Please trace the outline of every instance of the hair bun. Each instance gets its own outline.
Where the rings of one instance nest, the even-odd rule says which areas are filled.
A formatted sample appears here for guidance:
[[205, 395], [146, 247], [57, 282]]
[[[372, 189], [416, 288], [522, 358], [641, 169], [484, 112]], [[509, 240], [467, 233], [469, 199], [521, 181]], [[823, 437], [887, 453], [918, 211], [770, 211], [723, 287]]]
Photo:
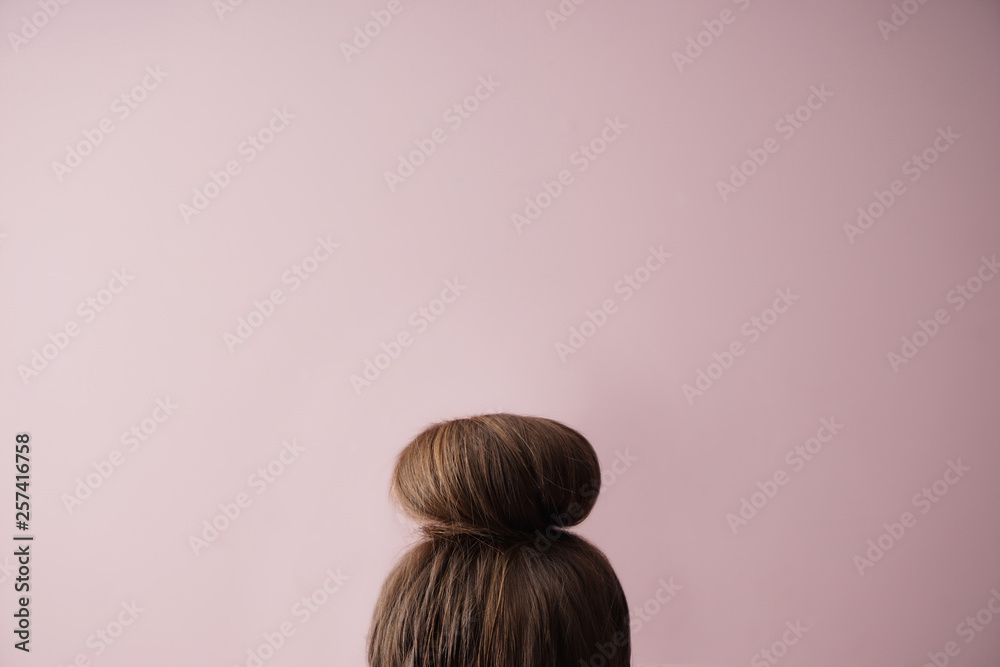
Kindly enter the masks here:
[[497, 413], [435, 423], [416, 436], [401, 452], [392, 475], [391, 491], [403, 510], [422, 524], [423, 531], [429, 535], [475, 534], [510, 539], [526, 538], [550, 526], [566, 527], [579, 524], [588, 516], [596, 501], [600, 487], [600, 466], [595, 450], [583, 435], [562, 423], [546, 418]]

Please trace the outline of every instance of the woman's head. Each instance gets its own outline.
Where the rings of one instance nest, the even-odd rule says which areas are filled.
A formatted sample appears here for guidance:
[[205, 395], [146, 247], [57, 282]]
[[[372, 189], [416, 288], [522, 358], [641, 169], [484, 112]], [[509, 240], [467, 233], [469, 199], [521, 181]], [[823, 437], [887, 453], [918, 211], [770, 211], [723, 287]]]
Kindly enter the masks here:
[[628, 609], [622, 586], [603, 552], [564, 528], [580, 523], [592, 510], [600, 488], [600, 468], [594, 448], [578, 431], [551, 419], [500, 413], [435, 423], [416, 436], [399, 455], [391, 480], [390, 492], [403, 511], [420, 523], [425, 538], [404, 554], [384, 583], [374, 611], [368, 647], [370, 667], [555, 667], [588, 665], [627, 666], [631, 660]]

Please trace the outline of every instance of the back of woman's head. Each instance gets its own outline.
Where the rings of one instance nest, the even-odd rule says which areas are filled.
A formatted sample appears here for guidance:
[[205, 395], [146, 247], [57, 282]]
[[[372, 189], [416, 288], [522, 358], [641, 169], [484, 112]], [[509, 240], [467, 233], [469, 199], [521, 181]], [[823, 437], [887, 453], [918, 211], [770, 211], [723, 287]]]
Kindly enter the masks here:
[[387, 577], [376, 603], [368, 642], [368, 660], [371, 667], [552, 667], [627, 667], [631, 659], [628, 610], [623, 588], [604, 553], [584, 539], [564, 529], [583, 521], [594, 506], [600, 487], [600, 466], [592, 445], [576, 430], [550, 419], [500, 413], [439, 422], [419, 433], [399, 455], [391, 480], [391, 493], [404, 512], [419, 522], [425, 538], [406, 553]]

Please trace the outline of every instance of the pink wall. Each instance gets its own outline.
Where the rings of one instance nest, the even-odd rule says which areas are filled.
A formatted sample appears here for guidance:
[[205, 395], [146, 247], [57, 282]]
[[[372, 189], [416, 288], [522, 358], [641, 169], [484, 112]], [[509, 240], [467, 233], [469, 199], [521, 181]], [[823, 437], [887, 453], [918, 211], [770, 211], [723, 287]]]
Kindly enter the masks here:
[[[414, 534], [387, 503], [387, 479], [397, 451], [431, 421], [498, 410], [553, 417], [580, 429], [598, 449], [606, 477], [599, 502], [579, 531], [608, 553], [633, 607], [635, 665], [947, 665], [993, 667], [1000, 663], [999, 278], [1000, 5], [982, 0], [823, 3], [734, 1], [364, 2], [14, 0], [0, 4], [0, 179], [0, 310], [3, 314], [0, 440], [30, 433], [31, 654], [14, 650], [14, 453], [5, 454], [0, 562], [0, 665], [250, 665], [266, 634], [289, 631], [265, 665], [362, 665], [368, 621], [379, 585]], [[226, 529], [192, 547], [213, 520]]]

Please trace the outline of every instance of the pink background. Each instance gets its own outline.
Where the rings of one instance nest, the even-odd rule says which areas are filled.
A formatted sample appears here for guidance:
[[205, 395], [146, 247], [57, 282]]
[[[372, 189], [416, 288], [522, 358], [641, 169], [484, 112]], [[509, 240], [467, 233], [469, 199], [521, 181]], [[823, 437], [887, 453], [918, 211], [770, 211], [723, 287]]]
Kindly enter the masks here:
[[[635, 665], [755, 665], [777, 641], [780, 665], [924, 665], [937, 652], [959, 667], [1000, 665], [1000, 615], [970, 637], [967, 624], [1000, 587], [1000, 410], [1000, 283], [980, 262], [999, 253], [1000, 4], [984, 0], [917, 2], [587, 2], [532, 2], [456, 2], [346, 3], [246, 1], [221, 15], [210, 0], [171, 2], [17, 0], [0, 4], [0, 179], [0, 310], [3, 314], [0, 438], [11, 453], [16, 432], [31, 434], [32, 651], [13, 650], [13, 556], [0, 557], [0, 665], [168, 665], [241, 665], [285, 621], [296, 629], [265, 665], [362, 665], [370, 615], [380, 584], [415, 534], [387, 503], [388, 476], [399, 449], [432, 421], [502, 410], [558, 418], [587, 435], [607, 475], [597, 507], [578, 531], [607, 552], [633, 608], [647, 615], [632, 640]], [[384, 175], [439, 127], [445, 138], [404, 183], [391, 190]], [[242, 492], [251, 503], [197, 556], [189, 540]], [[186, 222], [181, 210], [231, 160], [240, 170], [209, 206]], [[232, 351], [224, 337], [276, 288], [284, 300]], [[528, 226], [511, 221], [564, 169], [573, 180]], [[249, 479], [292, 439], [303, 449], [259, 495]], [[276, 107], [294, 116], [250, 162], [239, 144], [268, 124]], [[297, 289], [284, 273], [313, 253], [319, 236], [339, 245]], [[411, 342], [358, 392], [351, 382], [402, 331]], [[303, 624], [292, 607], [323, 584], [330, 569], [343, 583]], [[787, 453], [816, 435], [823, 418], [844, 425], [805, 465]], [[95, 639], [133, 599], [143, 611], [99, 656]], [[14, 545], [13, 465], [0, 473], [4, 545]], [[67, 174], [54, 168], [104, 120], [114, 128]], [[448, 279], [465, 287], [426, 328], [410, 315], [440, 297]], [[342, 49], [373, 14], [392, 20], [348, 61]], [[497, 83], [456, 128], [445, 112], [475, 93], [481, 76]], [[626, 126], [592, 161], [579, 155], [611, 118]], [[932, 503], [918, 497], [958, 461], [968, 469]], [[890, 363], [922, 321], [934, 333], [906, 363]], [[767, 157], [734, 193], [719, 193], [735, 164]], [[864, 231], [848, 229], [879, 193], [893, 204]], [[991, 278], [960, 308], [954, 289], [980, 272]], [[559, 356], [591, 311], [599, 322], [572, 354]], [[890, 550], [859, 573], [857, 561], [881, 535]], [[66, 500], [90, 473], [98, 488], [68, 509]], [[729, 518], [752, 496], [761, 505], [743, 526]], [[120, 438], [144, 421], [149, 434], [132, 450]], [[897, 540], [882, 534], [906, 512], [914, 519]], [[715, 376], [703, 394], [684, 393], [701, 371]], [[798, 297], [774, 321], [776, 289]], [[90, 297], [105, 302], [90, 320], [77, 307]], [[682, 588], [661, 605], [656, 592], [670, 579]], [[647, 272], [650, 246], [671, 256]], [[806, 120], [791, 132], [779, 120], [797, 111]], [[790, 647], [786, 621], [809, 629]], [[647, 280], [626, 301], [622, 279]], [[157, 398], [178, 406], [158, 424]], [[929, 148], [926, 172], [905, 164]], [[121, 95], [141, 101], [123, 118]], [[946, 324], [926, 324], [941, 308]]]

